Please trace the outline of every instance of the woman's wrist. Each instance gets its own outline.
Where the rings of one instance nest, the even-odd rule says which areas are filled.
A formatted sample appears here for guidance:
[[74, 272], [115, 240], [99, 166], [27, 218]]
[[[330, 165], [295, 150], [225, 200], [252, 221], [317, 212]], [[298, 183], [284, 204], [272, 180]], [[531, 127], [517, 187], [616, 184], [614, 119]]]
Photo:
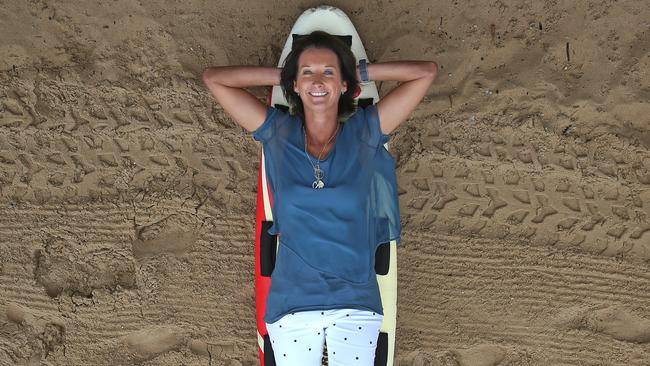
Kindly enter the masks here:
[[358, 68], [358, 79], [360, 83], [366, 83], [370, 81], [369, 78], [367, 66], [367, 60], [365, 59], [360, 59], [358, 65], [357, 70]]

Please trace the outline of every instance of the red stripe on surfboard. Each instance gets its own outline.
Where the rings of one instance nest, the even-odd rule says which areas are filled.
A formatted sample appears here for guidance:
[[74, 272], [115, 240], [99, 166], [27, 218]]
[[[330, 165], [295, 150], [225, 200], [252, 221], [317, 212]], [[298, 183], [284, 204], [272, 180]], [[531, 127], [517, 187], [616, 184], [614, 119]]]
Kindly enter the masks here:
[[268, 292], [269, 280], [261, 276], [260, 251], [260, 238], [262, 222], [266, 219], [264, 209], [262, 177], [262, 155], [260, 150], [260, 166], [258, 174], [258, 185], [256, 205], [256, 220], [255, 243], [255, 277], [256, 299], [256, 307], [257, 311], [256, 318], [258, 331], [263, 336], [267, 333], [263, 317], [265, 309], [265, 296]]
[[[271, 282], [270, 277], [261, 277], [260, 238], [262, 222], [266, 220], [266, 216], [264, 204], [263, 192], [264, 186], [261, 179], [266, 179], [267, 193], [267, 197], [269, 197], [269, 204], [272, 208], [272, 197], [266, 176], [263, 176], [262, 166], [263, 160], [262, 149], [261, 147], [260, 154], [258, 174], [256, 206], [255, 254], [255, 267], [254, 271], [255, 275], [256, 307], [256, 320], [258, 333], [263, 337], [268, 334], [264, 320], [264, 316], [266, 307], [266, 300]], [[264, 349], [259, 347], [258, 341], [258, 350], [260, 362], [260, 366], [264, 366]], [[269, 86], [267, 96], [267, 105], [270, 106], [272, 98], [272, 87]]]
[[[262, 173], [262, 151], [260, 148], [260, 159], [258, 175], [258, 186], [256, 202], [256, 219], [255, 242], [255, 267], [254, 271], [255, 275], [256, 307], [256, 314], [257, 330], [262, 337], [268, 334], [264, 320], [265, 309], [266, 303], [266, 299], [271, 282], [270, 278], [261, 276], [260, 253], [260, 238], [262, 222], [266, 220], [264, 205], [263, 191], [264, 187], [262, 183], [262, 179], [266, 179], [267, 193], [269, 199], [269, 203], [272, 208], [272, 198], [270, 188], [268, 184], [268, 180]], [[263, 349], [258, 348], [260, 355], [260, 365], [264, 366], [263, 355]]]
[[[258, 334], [262, 337], [266, 336], [268, 333], [264, 319], [266, 303], [266, 299], [270, 285], [270, 277], [261, 277], [260, 238], [262, 223], [266, 218], [264, 206], [263, 189], [262, 179], [266, 179], [263, 175], [262, 167], [263, 151], [260, 147], [256, 203], [256, 216], [254, 258], [255, 291], [256, 311], [256, 322]], [[259, 339], [257, 339], [260, 366], [264, 366], [264, 348], [259, 346]], [[268, 87], [267, 105], [271, 104], [272, 87]], [[270, 190], [268, 191], [269, 202], [271, 202]]]

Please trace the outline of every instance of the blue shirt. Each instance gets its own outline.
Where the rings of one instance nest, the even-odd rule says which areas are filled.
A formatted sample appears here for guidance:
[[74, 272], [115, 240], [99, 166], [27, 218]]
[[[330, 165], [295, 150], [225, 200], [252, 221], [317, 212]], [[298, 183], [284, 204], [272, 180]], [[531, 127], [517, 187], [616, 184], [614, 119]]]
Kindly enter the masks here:
[[[313, 189], [314, 173], [306, 153], [301, 119], [271, 107], [267, 111], [266, 120], [252, 135], [263, 144], [267, 177], [273, 200], [272, 210], [274, 222], [268, 233], [278, 234], [280, 243], [266, 303], [265, 322], [273, 323], [289, 312], [349, 308], [368, 310], [383, 314], [374, 265], [376, 246], [394, 240], [399, 241], [400, 234], [399, 211], [394, 159], [382, 145], [390, 138], [381, 132], [377, 110], [375, 105], [363, 109], [359, 108], [340, 128], [334, 144], [325, 159], [320, 164], [325, 185], [323, 189]], [[309, 155], [314, 165], [317, 158]]]

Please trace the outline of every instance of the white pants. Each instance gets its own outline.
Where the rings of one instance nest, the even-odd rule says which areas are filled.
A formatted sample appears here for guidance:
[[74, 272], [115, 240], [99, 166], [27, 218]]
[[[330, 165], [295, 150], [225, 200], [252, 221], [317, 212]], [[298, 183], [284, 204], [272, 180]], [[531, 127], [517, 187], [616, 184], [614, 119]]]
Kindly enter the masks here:
[[266, 324], [274, 354], [277, 366], [321, 366], [324, 343], [327, 342], [328, 362], [329, 366], [370, 366], [374, 365], [376, 345], [383, 316], [370, 311], [351, 309], [338, 309], [319, 311], [305, 311], [289, 314], [272, 324]]

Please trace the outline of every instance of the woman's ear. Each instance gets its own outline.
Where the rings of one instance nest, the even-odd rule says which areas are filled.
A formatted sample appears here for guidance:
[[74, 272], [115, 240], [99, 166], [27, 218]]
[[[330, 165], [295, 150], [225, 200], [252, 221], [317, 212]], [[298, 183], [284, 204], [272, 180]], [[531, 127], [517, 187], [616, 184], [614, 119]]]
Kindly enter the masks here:
[[293, 89], [296, 94], [298, 94], [297, 84], [295, 80], [293, 83]]
[[343, 81], [342, 84], [343, 85], [342, 89], [342, 93], [343, 93], [347, 92], [348, 86], [346, 81]]

